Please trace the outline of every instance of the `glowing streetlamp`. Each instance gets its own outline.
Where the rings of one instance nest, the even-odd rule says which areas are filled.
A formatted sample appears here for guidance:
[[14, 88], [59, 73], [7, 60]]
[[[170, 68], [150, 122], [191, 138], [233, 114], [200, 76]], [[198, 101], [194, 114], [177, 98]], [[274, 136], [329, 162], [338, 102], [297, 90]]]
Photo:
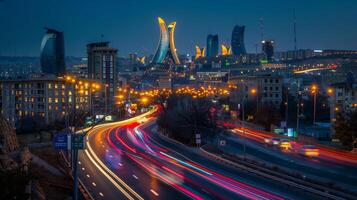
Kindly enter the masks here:
[[318, 90], [318, 86], [315, 84], [314, 83], [311, 87], [311, 92], [314, 96], [314, 100], [312, 101], [314, 101], [313, 116], [313, 134], [315, 133], [315, 129], [316, 117], [316, 99]]

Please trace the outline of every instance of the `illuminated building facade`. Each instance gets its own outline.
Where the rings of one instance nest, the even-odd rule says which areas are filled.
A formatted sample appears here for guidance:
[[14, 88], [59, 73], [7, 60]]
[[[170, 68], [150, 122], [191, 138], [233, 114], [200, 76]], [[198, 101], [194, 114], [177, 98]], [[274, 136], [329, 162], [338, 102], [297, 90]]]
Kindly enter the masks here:
[[244, 36], [245, 26], [235, 26], [232, 33], [231, 42], [231, 46], [233, 55], [241, 55], [246, 54], [246, 51], [244, 43]]
[[160, 30], [160, 37], [158, 46], [155, 54], [152, 60], [152, 63], [160, 64], [164, 63], [167, 59], [171, 60], [174, 64], [180, 64], [180, 61], [178, 57], [174, 41], [174, 35], [176, 24], [176, 22], [172, 22], [167, 26], [165, 22], [162, 18], [158, 17], [158, 21]]
[[101, 95], [103, 97], [100, 99], [105, 99], [106, 103], [110, 105], [114, 102], [114, 96], [116, 95], [117, 81], [117, 49], [109, 47], [109, 42], [99, 42], [97, 43], [91, 43], [87, 45], [88, 69], [88, 78], [97, 81], [101, 83], [105, 86]]
[[232, 54], [231, 47], [227, 46], [222, 44], [221, 47], [221, 55], [223, 56], [227, 56]]
[[1, 105], [0, 110], [2, 115], [14, 126], [18, 123], [17, 122], [28, 117], [37, 119], [46, 124], [52, 123], [58, 120], [62, 120], [67, 113], [73, 113], [73, 109], [82, 110], [90, 110], [89, 90], [89, 86], [83, 85], [83, 89], [79, 92], [79, 84], [69, 84], [63, 79], [58, 78], [53, 75], [41, 75], [23, 79], [0, 80], [0, 93]]
[[218, 35], [213, 35], [209, 34], [207, 37], [206, 55], [206, 57], [214, 57], [218, 55], [219, 43]]
[[205, 57], [205, 48], [200, 48], [200, 47], [196, 45], [196, 52], [195, 59], [197, 59]]
[[41, 56], [40, 54], [41, 69], [43, 73], [52, 74], [57, 75], [57, 76], [65, 74], [66, 71], [65, 66], [64, 42], [64, 38], [63, 33], [53, 29], [50, 29], [46, 28], [46, 33], [42, 40], [41, 47]]

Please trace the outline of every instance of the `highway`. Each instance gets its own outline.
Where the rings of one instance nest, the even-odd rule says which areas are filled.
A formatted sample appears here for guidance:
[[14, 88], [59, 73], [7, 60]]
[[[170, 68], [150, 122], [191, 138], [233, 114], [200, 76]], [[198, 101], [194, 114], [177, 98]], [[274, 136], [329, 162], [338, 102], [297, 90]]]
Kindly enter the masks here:
[[150, 117], [155, 111], [151, 111], [141, 116], [119, 122], [100, 125], [89, 132], [86, 137], [86, 150], [79, 153], [79, 178], [94, 199], [319, 199], [317, 197], [283, 185], [263, 178], [227, 167], [203, 157], [195, 150], [191, 148], [186, 148], [172, 142], [163, 139], [156, 133], [155, 122]]
[[[286, 170], [299, 173], [316, 180], [319, 180], [323, 182], [334, 182], [341, 187], [351, 190], [356, 191], [357, 187], [355, 183], [357, 182], [357, 169], [353, 155], [344, 155], [340, 156], [333, 150], [319, 148], [320, 152], [320, 156], [315, 158], [304, 157], [293, 151], [282, 150], [273, 146], [267, 146], [264, 142], [264, 138], [271, 138], [272, 135], [249, 129], [244, 129], [244, 133], [242, 128], [237, 128], [233, 130], [236, 135], [224, 136], [227, 145], [220, 147], [224, 150], [241, 156], [243, 153], [243, 143], [246, 143], [246, 157], [250, 159], [255, 160], [274, 165]], [[348, 158], [352, 156], [352, 160]]]

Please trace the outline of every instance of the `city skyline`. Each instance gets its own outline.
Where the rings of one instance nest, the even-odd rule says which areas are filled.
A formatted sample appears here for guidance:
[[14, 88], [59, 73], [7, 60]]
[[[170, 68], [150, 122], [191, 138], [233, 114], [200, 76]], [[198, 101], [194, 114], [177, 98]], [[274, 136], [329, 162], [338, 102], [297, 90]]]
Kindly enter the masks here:
[[[153, 55], [156, 48], [159, 33], [156, 22], [158, 16], [164, 17], [168, 21], [176, 21], [178, 25], [175, 36], [177, 50], [182, 54], [189, 53], [194, 56], [196, 44], [204, 47], [207, 34], [218, 34], [220, 39], [221, 43], [230, 43], [232, 31], [235, 25], [246, 25], [245, 40], [246, 52], [255, 53], [255, 46], [261, 38], [260, 18], [263, 18], [265, 39], [273, 39], [276, 43], [276, 51], [294, 49], [293, 32], [293, 9], [296, 9], [297, 31], [297, 49], [357, 49], [357, 43], [353, 38], [357, 33], [357, 29], [354, 25], [353, 19], [357, 17], [357, 14], [353, 12], [357, 6], [357, 2], [349, 1], [342, 2], [332, 1], [328, 2], [322, 1], [315, 1], [306, 8], [306, 1], [285, 2], [281, 1], [268, 2], [248, 2], [225, 0], [217, 5], [213, 2], [198, 1], [190, 3], [186, 1], [174, 2], [167, 6], [158, 0], [149, 2], [129, 2], [125, 3], [108, 0], [106, 4], [96, 4], [92, 2], [72, 2], [66, 1], [60, 2], [39, 0], [28, 2], [22, 0], [2, 1], [0, 5], [0, 22], [8, 31], [0, 33], [0, 55], [21, 56], [40, 56], [40, 45], [43, 34], [43, 27], [50, 27], [64, 32], [66, 56], [85, 56], [85, 45], [90, 42], [105, 41], [110, 41], [113, 47], [118, 48], [118, 56], [126, 56], [131, 52], [136, 52], [141, 55]], [[90, 14], [94, 8], [108, 11], [101, 11], [96, 15]], [[23, 14], [13, 16], [14, 10]], [[323, 13], [334, 13], [327, 16]], [[337, 35], [343, 35], [343, 37], [334, 37]]]

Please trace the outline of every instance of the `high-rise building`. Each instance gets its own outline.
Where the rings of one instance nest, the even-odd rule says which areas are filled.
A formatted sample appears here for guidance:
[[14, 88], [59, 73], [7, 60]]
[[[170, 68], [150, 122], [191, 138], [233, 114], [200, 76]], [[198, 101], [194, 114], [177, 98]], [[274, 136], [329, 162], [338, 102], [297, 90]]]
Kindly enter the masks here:
[[200, 47], [196, 45], [196, 52], [195, 59], [197, 59], [205, 57], [205, 48], [200, 48]]
[[46, 32], [45, 36], [43, 38], [41, 46], [41, 53], [40, 57], [41, 65], [41, 69], [43, 73], [58, 75], [62, 75], [66, 73], [65, 64], [64, 42], [64, 38], [63, 33], [53, 29], [45, 28]]
[[165, 22], [162, 18], [158, 17], [158, 19], [160, 30], [160, 37], [158, 46], [155, 54], [153, 58], [152, 63], [162, 64], [165, 60], [167, 61], [171, 61], [175, 64], [180, 64], [180, 61], [178, 57], [177, 52], [174, 41], [174, 33], [176, 25], [176, 22], [172, 22], [167, 27]]
[[87, 45], [88, 67], [88, 78], [99, 82], [103, 84], [105, 88], [103, 88], [103, 92], [101, 95], [103, 98], [100, 99], [105, 99], [106, 107], [107, 108], [114, 103], [114, 97], [116, 93], [117, 83], [117, 49], [109, 47], [109, 42], [99, 42], [97, 43], [91, 43]]
[[244, 36], [245, 26], [235, 26], [232, 32], [231, 42], [231, 46], [233, 55], [239, 55], [246, 54], [246, 51], [244, 43]]
[[138, 57], [137, 53], [131, 53], [130, 52], [129, 57], [131, 63], [136, 63], [138, 61]]
[[218, 35], [215, 35], [209, 34], [207, 37], [206, 55], [206, 57], [214, 57], [218, 55], [219, 43]]
[[273, 60], [274, 54], [274, 41], [272, 40], [263, 40], [262, 43], [262, 51], [265, 56], [266, 60], [269, 62], [271, 62]]
[[222, 44], [221, 47], [221, 55], [223, 56], [227, 56], [232, 54], [232, 48], [226, 45]]

